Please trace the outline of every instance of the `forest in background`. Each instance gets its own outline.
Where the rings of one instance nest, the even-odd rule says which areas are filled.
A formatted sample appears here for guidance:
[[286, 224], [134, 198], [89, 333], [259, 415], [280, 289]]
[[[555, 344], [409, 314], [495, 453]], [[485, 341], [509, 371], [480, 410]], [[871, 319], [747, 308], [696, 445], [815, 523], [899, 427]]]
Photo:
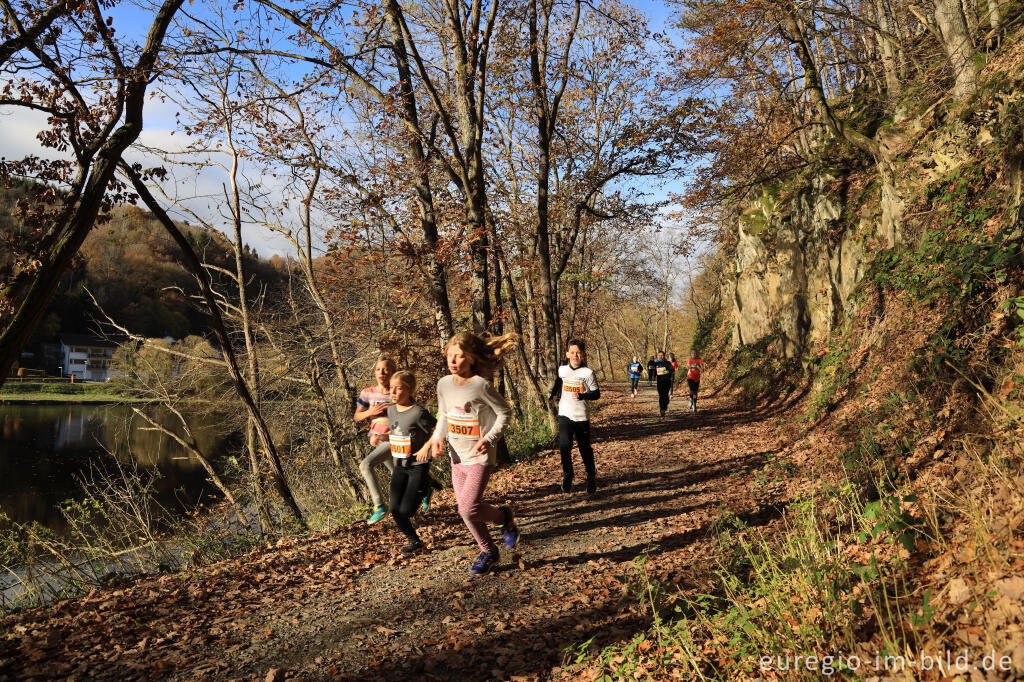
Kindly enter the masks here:
[[[549, 437], [554, 418], [544, 399], [569, 336], [589, 338], [592, 362], [604, 378], [620, 377], [632, 354], [652, 355], [660, 346], [685, 343], [680, 264], [699, 250], [681, 240], [658, 186], [681, 175], [703, 107], [685, 107], [665, 68], [667, 45], [651, 39], [644, 14], [627, 5], [446, 5], [406, 8], [394, 2], [350, 16], [343, 7], [291, 9], [270, 3], [203, 6], [197, 15], [171, 0], [156, 8], [145, 43], [115, 31], [98, 3], [45, 12], [26, 3], [24, 20], [5, 20], [6, 106], [47, 113], [49, 128], [39, 136], [47, 155], [4, 161], [5, 178], [30, 183], [14, 209], [3, 293], [3, 363], [28, 342], [76, 259], [115, 277], [134, 277], [135, 247], [102, 238], [122, 231], [120, 215], [142, 217], [129, 201], [147, 209], [168, 234], [197, 285], [184, 293], [166, 289], [153, 277], [138, 298], [116, 286], [99, 287], [100, 321], [109, 333], [132, 339], [114, 363], [133, 397], [150, 399], [177, 413], [185, 442], [191, 410], [224, 410], [223, 423], [243, 432], [244, 448], [230, 472], [205, 464], [244, 526], [255, 516], [263, 527], [308, 526], [307, 516], [345, 508], [363, 496], [355, 466], [363, 441], [351, 417], [355, 398], [378, 354], [393, 356], [428, 385], [440, 375], [439, 348], [456, 329], [518, 334], [518, 351], [498, 382], [515, 406], [526, 450]], [[182, 142], [164, 149], [140, 142], [139, 120], [150, 92], [174, 108]], [[252, 231], [272, 232], [290, 246], [268, 287], [245, 246]], [[157, 340], [137, 310], [149, 298], [149, 314], [174, 325], [206, 316], [210, 331], [173, 345]], [[180, 189], [205, 183], [220, 188], [206, 211]], [[203, 252], [195, 235], [226, 233], [230, 254]], [[127, 152], [157, 165], [124, 161]], [[260, 30], [237, 32], [239, 22]]]
[[[208, 333], [209, 325], [202, 312], [190, 299], [199, 292], [194, 277], [184, 265], [180, 250], [148, 212], [134, 207], [118, 207], [107, 222], [90, 232], [71, 268], [64, 276], [33, 337], [23, 349], [40, 358], [43, 344], [54, 342], [61, 332], [94, 335], [103, 333], [101, 310], [115, 311], [126, 326], [147, 337], [180, 339], [192, 335], [202, 336]], [[230, 244], [221, 233], [178, 224], [189, 242], [206, 263], [224, 267], [233, 256]], [[256, 288], [272, 288], [280, 282], [284, 264], [282, 257], [262, 259], [246, 245], [242, 249]], [[16, 187], [0, 191], [0, 223], [10, 226], [15, 235], [20, 233], [12, 218], [18, 200], [30, 193]], [[23, 360], [22, 366], [45, 368]], [[96, 297], [97, 305], [92, 302], [86, 290]]]
[[[138, 381], [132, 388], [182, 412], [199, 401], [226, 406], [224, 420], [246, 433], [231, 472], [210, 464], [233, 514], [259, 516], [265, 532], [329, 527], [343, 519], [322, 514], [360, 499], [352, 464], [362, 439], [347, 416], [369, 360], [384, 350], [427, 377], [437, 376], [438, 347], [456, 328], [518, 332], [522, 343], [500, 383], [517, 407], [515, 457], [551, 436], [542, 397], [567, 337], [583, 333], [612, 368], [624, 364], [623, 350], [690, 340], [715, 362], [711, 378], [749, 405], [776, 408], [786, 438], [759, 464], [759, 509], [722, 509], [714, 529], [718, 553], [702, 563], [677, 563], [633, 581], [637, 598], [650, 606], [650, 627], [625, 644], [579, 651], [579, 668], [614, 677], [656, 673], [743, 677], [756, 668], [756, 651], [856, 650], [916, 651], [950, 639], [1003, 652], [1020, 630], [1020, 515], [1021, 125], [1021, 8], [1017, 2], [811, 2], [674, 2], [674, 36], [651, 36], [636, 8], [533, 2], [386, 4], [349, 14], [332, 5], [290, 9], [268, 1], [221, 7], [173, 20], [182, 3], [162, 4], [137, 64], [155, 75], [156, 52], [167, 62], [153, 86], [180, 108], [188, 152], [146, 149], [168, 167], [189, 154], [212, 159], [229, 191], [225, 212], [235, 258], [211, 280], [166, 211], [176, 201], [167, 169], [102, 165], [125, 139], [111, 134], [142, 102], [132, 96], [145, 80], [123, 76], [125, 109], [98, 110], [79, 125], [86, 96], [64, 98], [73, 71], [35, 55], [7, 68], [50, 69], [57, 85], [21, 88], [22, 100], [54, 113], [53, 144], [95, 150], [64, 166], [36, 160], [4, 165], [6, 173], [63, 183], [79, 194], [61, 210], [35, 216], [41, 266], [5, 270], [3, 353], [34, 324], [31, 307], [69, 262], [92, 217], [135, 194], [185, 251], [223, 356], [202, 345], [173, 350], [148, 341], [125, 359]], [[801, 348], [780, 332], [789, 310], [765, 310], [766, 335], [730, 349], [739, 241], [755, 236], [770, 259], [793, 251], [782, 229], [807, 218], [826, 196], [839, 213], [808, 228], [818, 243], [863, 246], [861, 283], [828, 321], [829, 334]], [[295, 264], [272, 302], [247, 288], [242, 235], [255, 223], [291, 238]], [[80, 6], [96, 68], [117, 74], [118, 46], [90, 6]], [[55, 10], [10, 29], [5, 60], [64, 16]], [[240, 170], [250, 163], [283, 182], [286, 205]], [[686, 189], [669, 204], [646, 195], [657, 179], [683, 178]], [[671, 592], [669, 570], [702, 575], [700, 588]], [[677, 222], [676, 240], [660, 241], [649, 229], [666, 216]], [[763, 535], [752, 523], [766, 508], [785, 518]], [[688, 279], [685, 301], [670, 300], [672, 277]], [[690, 259], [703, 265], [691, 284], [681, 266]], [[235, 20], [260, 31], [238, 33]]]

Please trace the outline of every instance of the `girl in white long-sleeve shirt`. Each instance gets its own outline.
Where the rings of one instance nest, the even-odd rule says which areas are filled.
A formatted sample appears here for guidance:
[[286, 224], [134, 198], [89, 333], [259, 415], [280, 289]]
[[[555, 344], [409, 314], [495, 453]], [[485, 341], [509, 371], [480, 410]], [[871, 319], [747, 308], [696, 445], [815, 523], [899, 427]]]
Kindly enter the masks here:
[[469, 572], [473, 575], [486, 574], [499, 558], [499, 551], [488, 531], [487, 524], [495, 524], [502, 528], [503, 543], [510, 549], [518, 543], [519, 533], [509, 506], [496, 507], [483, 501], [482, 497], [496, 460], [496, 444], [506, 428], [511, 411], [506, 401], [492, 385], [490, 378], [501, 363], [500, 356], [515, 343], [513, 335], [483, 338], [464, 331], [454, 336], [446, 346], [446, 361], [451, 374], [438, 381], [437, 391], [439, 415], [433, 438], [434, 457], [439, 457], [446, 448], [452, 461], [452, 479], [460, 515], [478, 543], [481, 553]]

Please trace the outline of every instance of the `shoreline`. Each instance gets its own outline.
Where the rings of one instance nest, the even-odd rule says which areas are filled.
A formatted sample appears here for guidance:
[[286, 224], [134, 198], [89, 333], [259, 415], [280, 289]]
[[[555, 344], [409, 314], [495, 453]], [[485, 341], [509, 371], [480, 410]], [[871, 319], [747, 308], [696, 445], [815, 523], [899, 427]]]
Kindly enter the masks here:
[[150, 399], [105, 394], [93, 395], [85, 394], [81, 395], [67, 394], [38, 394], [34, 393], [22, 394], [8, 394], [0, 393], [0, 405], [7, 404], [49, 404], [53, 403], [64, 404], [112, 404], [145, 403], [150, 402]]

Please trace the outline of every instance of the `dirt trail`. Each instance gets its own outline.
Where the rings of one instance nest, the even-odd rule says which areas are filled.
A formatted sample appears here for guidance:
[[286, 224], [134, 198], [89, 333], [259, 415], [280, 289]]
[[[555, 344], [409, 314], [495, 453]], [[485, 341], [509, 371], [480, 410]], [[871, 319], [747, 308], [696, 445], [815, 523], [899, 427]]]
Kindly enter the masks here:
[[326, 536], [288, 543], [187, 576], [162, 576], [8, 618], [0, 656], [0, 679], [69, 676], [88, 679], [283, 679], [532, 678], [557, 676], [565, 648], [592, 639], [592, 647], [623, 640], [648, 624], [642, 609], [624, 594], [621, 576], [634, 574], [633, 558], [646, 553], [651, 577], [683, 585], [701, 584], [712, 553], [711, 526], [722, 508], [748, 513], [748, 523], [769, 522], [778, 515], [776, 506], [758, 508], [754, 498], [765, 456], [778, 446], [771, 412], [751, 413], [725, 398], [704, 399], [698, 415], [686, 413], [686, 398], [675, 398], [665, 420], [658, 419], [656, 391], [643, 385], [642, 395], [631, 399], [620, 384], [607, 387], [593, 431], [600, 489], [594, 499], [585, 497], [577, 455], [577, 486], [570, 496], [561, 492], [557, 451], [496, 474], [488, 490], [489, 501], [507, 500], [519, 517], [524, 540], [516, 550], [503, 552], [501, 566], [489, 576], [470, 579], [467, 569], [478, 551], [457, 515], [451, 490], [439, 494], [419, 530], [431, 551], [409, 559], [400, 557], [401, 537], [390, 521], [368, 528], [358, 523]]

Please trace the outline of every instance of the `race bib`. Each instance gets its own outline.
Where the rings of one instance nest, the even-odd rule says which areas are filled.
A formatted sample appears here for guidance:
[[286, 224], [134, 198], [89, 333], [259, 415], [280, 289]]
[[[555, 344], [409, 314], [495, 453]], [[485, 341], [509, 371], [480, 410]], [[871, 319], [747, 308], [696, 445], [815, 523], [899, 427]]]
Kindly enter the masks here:
[[577, 395], [583, 393], [583, 386], [581, 382], [575, 381], [563, 381], [563, 392]]
[[661, 366], [656, 367], [656, 372], [658, 376], [664, 375], [668, 373], [668, 368]]
[[390, 436], [390, 442], [391, 454], [396, 458], [404, 459], [411, 456], [411, 435], [399, 435], [392, 433]]
[[449, 414], [447, 418], [448, 420], [448, 437], [450, 441], [461, 441], [466, 442], [479, 440], [480, 436], [479, 420], [475, 417], [462, 415], [456, 416]]

